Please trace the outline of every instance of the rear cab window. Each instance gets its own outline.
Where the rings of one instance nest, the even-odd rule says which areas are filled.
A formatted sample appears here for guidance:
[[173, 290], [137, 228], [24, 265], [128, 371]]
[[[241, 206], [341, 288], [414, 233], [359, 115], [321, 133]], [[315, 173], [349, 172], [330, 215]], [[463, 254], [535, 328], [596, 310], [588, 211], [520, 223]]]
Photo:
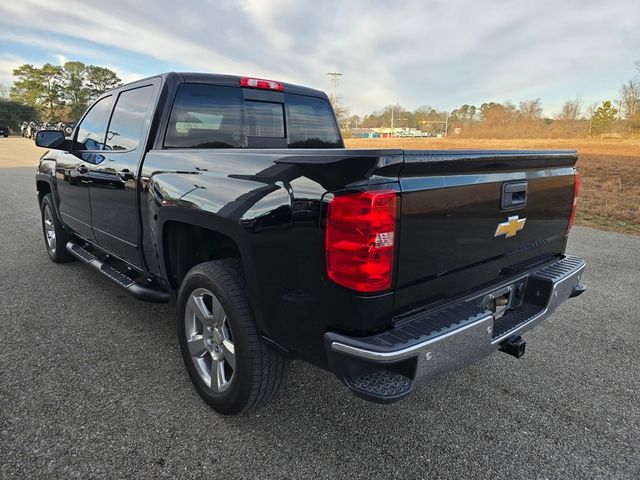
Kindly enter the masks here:
[[326, 99], [298, 94], [268, 92], [262, 96], [260, 91], [250, 90], [245, 93], [241, 87], [185, 83], [180, 86], [176, 95], [170, 116], [164, 143], [164, 148], [339, 148], [343, 146], [331, 106]]
[[341, 148], [342, 144], [331, 106], [326, 100], [314, 97], [290, 94], [285, 94], [285, 100], [289, 125], [289, 139], [288, 147], [293, 148]]
[[252, 137], [285, 138], [285, 125], [283, 104], [281, 103], [245, 100], [244, 104], [245, 110], [245, 118], [246, 132], [247, 136]]
[[173, 106], [165, 139], [165, 148], [241, 148], [246, 147], [246, 136], [244, 132], [243, 115], [243, 98], [241, 89], [233, 87], [198, 84], [184, 84], [179, 87]]

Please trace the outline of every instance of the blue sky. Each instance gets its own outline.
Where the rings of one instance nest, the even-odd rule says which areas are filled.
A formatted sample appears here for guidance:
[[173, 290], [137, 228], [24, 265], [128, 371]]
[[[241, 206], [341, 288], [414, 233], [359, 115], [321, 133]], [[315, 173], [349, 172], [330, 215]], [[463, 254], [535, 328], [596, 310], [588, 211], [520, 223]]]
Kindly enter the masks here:
[[352, 2], [335, 0], [238, 0], [76, 1], [17, 0], [0, 4], [0, 84], [11, 84], [11, 70], [21, 63], [43, 64], [74, 60], [111, 67], [126, 81], [169, 70], [202, 71], [252, 75], [303, 84], [325, 90], [330, 87], [326, 71], [343, 72], [338, 90], [341, 101], [356, 114], [367, 113], [396, 102], [412, 110], [424, 104], [451, 110], [465, 103], [479, 104], [486, 101], [518, 101], [540, 97], [549, 116], [556, 112], [564, 100], [580, 95], [585, 105], [616, 96], [621, 83], [635, 74], [633, 62], [640, 59], [640, 0], [534, 0], [522, 3], [514, 0], [421, 0]]

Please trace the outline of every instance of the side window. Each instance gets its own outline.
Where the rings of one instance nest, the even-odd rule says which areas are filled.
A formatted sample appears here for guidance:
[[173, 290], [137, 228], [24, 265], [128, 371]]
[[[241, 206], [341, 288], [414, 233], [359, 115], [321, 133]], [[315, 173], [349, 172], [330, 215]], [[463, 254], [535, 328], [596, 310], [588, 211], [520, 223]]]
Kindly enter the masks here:
[[102, 150], [104, 147], [104, 142], [108, 118], [107, 117], [110, 111], [112, 103], [112, 97], [108, 96], [100, 100], [93, 105], [78, 127], [78, 133], [76, 139], [76, 147], [80, 150]]
[[184, 84], [179, 87], [173, 107], [165, 139], [165, 147], [170, 148], [241, 148], [246, 146], [246, 137], [243, 124], [243, 98], [241, 88], [199, 84]]
[[153, 87], [151, 85], [121, 92], [119, 96], [107, 131], [106, 144], [105, 149], [117, 151], [120, 150], [132, 150], [138, 147], [141, 139], [144, 123], [153, 92]]

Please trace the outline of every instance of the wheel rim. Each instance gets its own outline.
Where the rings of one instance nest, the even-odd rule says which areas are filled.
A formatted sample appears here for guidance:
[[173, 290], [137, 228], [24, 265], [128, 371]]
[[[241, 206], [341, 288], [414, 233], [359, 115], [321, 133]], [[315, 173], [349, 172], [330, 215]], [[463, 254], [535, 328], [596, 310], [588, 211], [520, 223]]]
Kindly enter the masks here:
[[236, 366], [236, 358], [232, 332], [225, 311], [216, 296], [207, 289], [198, 288], [191, 293], [186, 304], [184, 321], [187, 343], [189, 354], [198, 374], [204, 383], [215, 392], [223, 392], [230, 387], [234, 378]]
[[55, 254], [56, 248], [56, 241], [55, 226], [53, 222], [53, 217], [49, 205], [45, 205], [44, 210], [44, 222], [45, 236], [48, 248], [51, 253]]

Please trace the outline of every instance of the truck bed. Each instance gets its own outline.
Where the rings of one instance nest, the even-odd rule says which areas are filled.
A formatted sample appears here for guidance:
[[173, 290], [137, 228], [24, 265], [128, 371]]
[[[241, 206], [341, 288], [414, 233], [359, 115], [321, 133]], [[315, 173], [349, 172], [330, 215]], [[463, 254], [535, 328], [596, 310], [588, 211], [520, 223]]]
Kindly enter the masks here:
[[[318, 334], [328, 329], [363, 334], [389, 329], [399, 317], [417, 310], [500, 281], [563, 254], [573, 196], [576, 155], [575, 151], [448, 151], [317, 149], [245, 149], [239, 150], [187, 149], [183, 150], [154, 150], [148, 153], [141, 174], [150, 178], [151, 191], [163, 202], [213, 213], [244, 227], [250, 266], [261, 283], [254, 286], [266, 330], [297, 343], [316, 344]], [[389, 188], [398, 191], [400, 209], [397, 222], [396, 267], [392, 291], [371, 295], [356, 294], [332, 283], [326, 276], [323, 223], [331, 196], [351, 189]], [[506, 211], [501, 209], [502, 184], [525, 181], [528, 186], [526, 206]], [[527, 220], [524, 229], [512, 237], [494, 236], [498, 224], [516, 215]], [[144, 205], [154, 202], [143, 202], [143, 220], [152, 224], [153, 209], [147, 211]], [[317, 363], [325, 363], [321, 352], [312, 347], [305, 354], [317, 353]], [[314, 319], [306, 324], [299, 323], [300, 317]]]

